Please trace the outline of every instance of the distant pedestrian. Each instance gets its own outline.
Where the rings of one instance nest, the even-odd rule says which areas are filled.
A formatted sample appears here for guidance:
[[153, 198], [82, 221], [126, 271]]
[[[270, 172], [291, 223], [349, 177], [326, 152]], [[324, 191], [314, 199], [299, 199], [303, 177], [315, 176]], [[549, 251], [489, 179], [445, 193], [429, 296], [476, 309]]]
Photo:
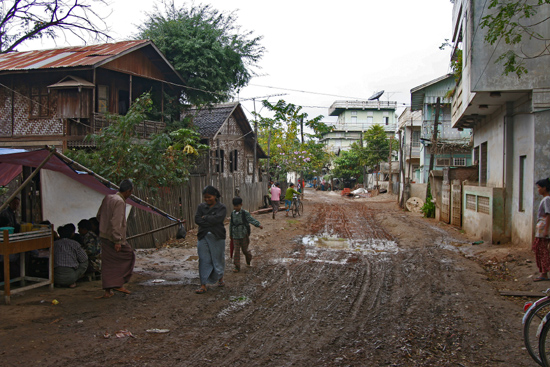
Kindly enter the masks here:
[[207, 292], [207, 284], [217, 283], [220, 287], [225, 285], [223, 278], [225, 269], [225, 245], [226, 231], [224, 225], [227, 210], [224, 204], [219, 202], [220, 194], [218, 190], [212, 186], [206, 186], [202, 192], [204, 201], [198, 207], [195, 216], [195, 222], [199, 227], [197, 235], [198, 241], [197, 248], [199, 259], [199, 274], [201, 286], [194, 292], [201, 294]]
[[115, 194], [105, 196], [96, 216], [99, 222], [99, 235], [101, 248], [102, 276], [102, 286], [105, 292], [104, 295], [97, 298], [110, 298], [113, 294], [113, 290], [127, 294], [132, 293], [123, 286], [128, 282], [132, 276], [135, 263], [135, 253], [133, 249], [126, 240], [127, 224], [126, 219], [126, 200], [132, 195], [133, 187], [132, 180], [126, 179], [119, 184], [119, 191]]
[[271, 202], [273, 210], [272, 211], [272, 218], [275, 219], [275, 216], [279, 209], [280, 203], [281, 191], [279, 182], [276, 182], [272, 188], [270, 189], [271, 195]]
[[540, 276], [534, 279], [535, 282], [540, 281], [545, 281], [549, 280], [548, 273], [550, 270], [550, 255], [548, 247], [550, 243], [549, 233], [550, 219], [550, 177], [536, 182], [538, 193], [543, 197], [539, 206], [537, 220], [535, 236], [532, 247], [535, 254], [537, 266], [540, 272]]
[[289, 185], [289, 186], [286, 191], [285, 198], [284, 196], [286, 208], [286, 216], [288, 216], [292, 202], [293, 196], [294, 194], [299, 195], [300, 193], [294, 189], [294, 185], [295, 186], [292, 182]]
[[245, 257], [247, 266], [251, 266], [252, 255], [249, 249], [250, 224], [263, 229], [259, 221], [252, 217], [250, 213], [242, 208], [242, 198], [236, 197], [233, 200], [233, 212], [231, 213], [230, 226], [230, 238], [234, 243], [234, 252], [233, 256], [234, 264], [234, 272], [240, 272], [240, 255], [241, 249]]

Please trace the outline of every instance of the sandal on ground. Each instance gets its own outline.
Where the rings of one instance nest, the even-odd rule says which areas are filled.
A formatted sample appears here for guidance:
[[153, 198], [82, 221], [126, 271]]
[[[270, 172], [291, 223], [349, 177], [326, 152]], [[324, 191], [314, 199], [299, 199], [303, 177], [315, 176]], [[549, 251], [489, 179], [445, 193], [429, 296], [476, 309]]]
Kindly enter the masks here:
[[128, 290], [122, 287], [118, 288], [112, 288], [116, 291], [119, 292], [126, 294], [130, 294], [132, 293]]
[[534, 282], [545, 281], [546, 281], [550, 280], [550, 279], [545, 277], [540, 277], [540, 276], [538, 277], [533, 279]]
[[200, 288], [194, 291], [196, 292], [194, 293], [198, 294], [202, 294], [207, 292], [207, 289], [205, 288]]
[[97, 297], [95, 297], [95, 299], [99, 299], [110, 298], [115, 295], [114, 294], [111, 290], [109, 293], [106, 293], [101, 296]]
[[219, 286], [217, 287], [223, 287], [225, 286], [225, 282], [223, 280], [219, 280], [217, 285]]

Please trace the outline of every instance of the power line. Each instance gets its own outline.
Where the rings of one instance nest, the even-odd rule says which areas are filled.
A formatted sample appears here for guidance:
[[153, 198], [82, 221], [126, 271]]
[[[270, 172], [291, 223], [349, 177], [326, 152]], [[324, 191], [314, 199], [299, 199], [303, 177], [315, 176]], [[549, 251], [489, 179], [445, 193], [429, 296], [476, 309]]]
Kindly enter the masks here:
[[250, 86], [254, 86], [266, 88], [283, 90], [296, 92], [310, 94], [321, 95], [335, 97], [346, 98], [358, 100], [368, 100], [368, 98], [362, 98], [346, 96], [331, 94], [317, 92], [307, 91], [295, 89], [277, 87], [273, 86], [269, 86], [254, 84], [249, 84]]

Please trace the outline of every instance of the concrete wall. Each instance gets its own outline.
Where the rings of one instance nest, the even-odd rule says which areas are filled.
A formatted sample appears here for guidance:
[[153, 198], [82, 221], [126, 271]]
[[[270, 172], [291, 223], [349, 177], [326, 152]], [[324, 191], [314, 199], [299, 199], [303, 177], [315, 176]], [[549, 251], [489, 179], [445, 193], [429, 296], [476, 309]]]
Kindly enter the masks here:
[[417, 183], [413, 184], [410, 184], [410, 197], [417, 197], [423, 200], [424, 201], [426, 200], [426, 196], [427, 184], [422, 184]]
[[[462, 228], [468, 233], [487, 242], [491, 242], [492, 240], [493, 225], [492, 210], [493, 188], [487, 187], [473, 186], [463, 185], [463, 215]], [[468, 208], [467, 197], [469, 195], [489, 197], [489, 202], [490, 213], [482, 213], [478, 211], [477, 204], [474, 209]]]
[[[487, 10], [488, 5], [486, 1], [476, 0], [466, 0], [471, 2], [471, 9], [469, 19], [475, 32], [468, 35], [472, 37], [471, 58], [472, 62], [471, 69], [471, 91], [493, 91], [522, 90], [538, 88], [547, 88], [550, 84], [550, 75], [548, 71], [550, 67], [550, 58], [542, 57], [526, 60], [524, 66], [530, 71], [519, 79], [513, 72], [507, 76], [503, 75], [504, 67], [502, 63], [496, 63], [497, 58], [508, 50], [513, 49], [519, 54], [536, 55], [541, 53], [546, 47], [544, 39], [550, 38], [550, 28], [546, 20], [533, 30], [542, 36], [542, 42], [524, 35], [524, 40], [515, 46], [506, 45], [504, 41], [489, 45], [483, 40], [488, 30], [479, 26], [482, 17], [496, 10]], [[537, 15], [529, 19], [529, 24], [533, 24], [550, 16], [550, 7], [539, 6]], [[527, 0], [528, 3], [537, 4], [538, 0]], [[466, 40], [464, 49], [468, 49], [468, 40]]]
[[[488, 155], [487, 164], [487, 186], [496, 187], [502, 187], [504, 184], [504, 179], [503, 175], [504, 169], [504, 153], [503, 148], [505, 144], [504, 139], [504, 113], [502, 109], [488, 118], [488, 119], [485, 123], [474, 129], [474, 148], [480, 146], [482, 143], [487, 142]], [[477, 157], [473, 157], [474, 161], [478, 159]]]
[[[511, 213], [512, 219], [511, 238], [512, 242], [517, 244], [528, 245], [532, 242], [534, 230], [533, 205], [534, 207], [534, 194], [533, 187], [536, 180], [533, 176], [534, 160], [534, 149], [533, 145], [535, 129], [534, 126], [534, 115], [529, 114], [515, 115], [514, 120], [513, 133], [514, 137], [513, 160], [513, 194], [511, 202]], [[523, 200], [523, 211], [520, 211], [519, 199], [520, 195], [520, 156], [525, 156]]]

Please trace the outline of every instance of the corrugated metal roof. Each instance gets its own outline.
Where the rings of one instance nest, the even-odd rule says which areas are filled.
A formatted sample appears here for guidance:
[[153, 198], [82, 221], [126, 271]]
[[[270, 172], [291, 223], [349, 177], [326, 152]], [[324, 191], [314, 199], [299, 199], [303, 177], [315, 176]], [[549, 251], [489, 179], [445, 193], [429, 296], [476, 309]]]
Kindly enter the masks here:
[[229, 104], [222, 104], [210, 106], [201, 110], [193, 109], [189, 112], [193, 117], [193, 124], [198, 127], [201, 137], [213, 138], [231, 114], [238, 104], [239, 103], [233, 103]]
[[105, 61], [114, 56], [120, 55], [133, 48], [150, 43], [152, 42], [148, 40], [134, 40], [96, 45], [69, 47], [59, 48], [47, 50], [39, 50], [19, 52], [13, 52], [0, 55], [0, 71], [9, 71], [43, 69], [86, 66], [92, 66]]
[[[252, 130], [252, 128], [238, 101], [232, 103], [220, 104], [209, 106], [199, 110], [200, 109], [192, 108], [187, 114], [187, 116], [191, 115], [193, 123], [197, 128], [202, 138], [214, 138], [220, 129], [227, 120], [233, 114], [243, 130], [244, 135], [244, 141], [249, 145], [254, 146], [254, 142], [253, 135], [249, 134]], [[258, 158], [268, 158], [258, 143], [257, 150]]]

